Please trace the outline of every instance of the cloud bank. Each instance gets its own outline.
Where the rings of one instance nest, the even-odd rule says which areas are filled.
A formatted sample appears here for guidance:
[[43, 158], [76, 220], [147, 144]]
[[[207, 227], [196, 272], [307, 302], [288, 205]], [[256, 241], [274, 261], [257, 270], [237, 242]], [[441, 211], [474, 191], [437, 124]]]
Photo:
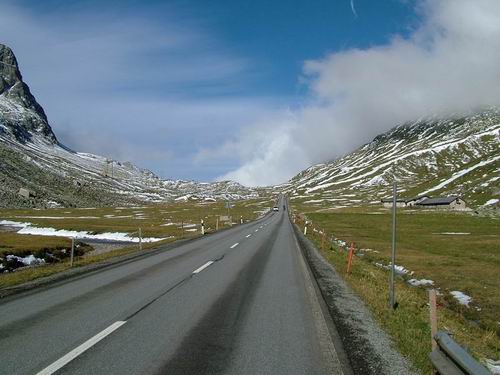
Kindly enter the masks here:
[[331, 54], [320, 60], [308, 61], [304, 63], [304, 75], [310, 90], [308, 103], [292, 113], [275, 113], [240, 132], [238, 136], [218, 149], [202, 151], [203, 159], [222, 158], [237, 154], [242, 165], [219, 179], [233, 179], [248, 185], [265, 185], [281, 183], [312, 164], [328, 161], [350, 151], [371, 139], [378, 134], [400, 123], [432, 115], [444, 116], [457, 115], [489, 106], [500, 106], [500, 0], [423, 0], [417, 3], [416, 10], [421, 16], [421, 23], [405, 38], [395, 35], [389, 43], [364, 49], [349, 49]]

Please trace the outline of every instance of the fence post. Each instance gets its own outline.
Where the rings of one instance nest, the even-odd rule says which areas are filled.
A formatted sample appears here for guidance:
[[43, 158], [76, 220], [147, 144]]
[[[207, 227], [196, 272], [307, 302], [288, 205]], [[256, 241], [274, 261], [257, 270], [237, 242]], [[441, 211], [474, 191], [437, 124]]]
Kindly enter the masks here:
[[73, 237], [71, 240], [71, 243], [72, 241], [71, 246], [70, 263], [70, 267], [73, 267], [74, 257], [75, 241], [75, 240]]
[[138, 232], [139, 234], [139, 249], [141, 250], [143, 249], [142, 242], [142, 230], [140, 227]]
[[321, 247], [321, 248], [324, 252], [325, 248], [325, 244], [326, 234], [323, 230], [322, 238]]
[[437, 332], [437, 316], [436, 295], [436, 290], [432, 288], [429, 292], [430, 317], [431, 334], [431, 338], [432, 350], [433, 350], [437, 348], [437, 343], [434, 338]]

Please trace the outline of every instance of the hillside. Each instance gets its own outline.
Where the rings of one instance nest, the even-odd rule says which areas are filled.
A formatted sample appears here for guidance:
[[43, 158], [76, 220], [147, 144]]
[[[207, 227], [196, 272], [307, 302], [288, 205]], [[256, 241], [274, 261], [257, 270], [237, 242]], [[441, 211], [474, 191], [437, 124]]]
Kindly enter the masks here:
[[460, 195], [471, 207], [488, 206], [493, 207], [500, 194], [499, 180], [500, 176], [500, 110], [491, 109], [465, 117], [449, 119], [423, 119], [410, 123], [402, 124], [383, 134], [353, 152], [328, 163], [315, 165], [300, 173], [281, 188], [290, 194], [292, 200], [322, 207], [337, 207], [352, 206], [371, 203], [379, 204], [381, 199], [391, 196], [393, 176], [398, 180], [398, 192], [400, 197], [411, 197], [423, 194], [434, 196]]
[[[52, 130], [42, 107], [31, 93], [28, 85], [24, 82], [16, 59], [11, 49], [0, 43], [0, 207], [46, 207], [69, 206], [101, 206], [121, 204], [132, 204], [180, 199], [244, 199], [258, 196], [257, 190], [244, 187], [234, 182], [199, 183], [191, 181], [163, 180], [150, 171], [139, 168], [128, 162], [113, 161], [101, 156], [76, 152], [61, 144]], [[23, 197], [18, 194], [20, 188], [29, 190], [31, 197]]]

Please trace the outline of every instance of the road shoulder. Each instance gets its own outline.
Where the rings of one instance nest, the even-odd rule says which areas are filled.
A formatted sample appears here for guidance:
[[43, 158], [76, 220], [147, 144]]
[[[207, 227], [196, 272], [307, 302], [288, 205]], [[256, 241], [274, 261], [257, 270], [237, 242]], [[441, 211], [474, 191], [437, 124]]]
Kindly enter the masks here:
[[350, 363], [353, 373], [368, 374], [414, 374], [408, 361], [394, 349], [394, 345], [389, 337], [377, 324], [366, 306], [337, 273], [333, 267], [320, 254], [312, 242], [308, 239], [293, 225], [296, 237], [314, 276], [341, 340], [343, 348]]

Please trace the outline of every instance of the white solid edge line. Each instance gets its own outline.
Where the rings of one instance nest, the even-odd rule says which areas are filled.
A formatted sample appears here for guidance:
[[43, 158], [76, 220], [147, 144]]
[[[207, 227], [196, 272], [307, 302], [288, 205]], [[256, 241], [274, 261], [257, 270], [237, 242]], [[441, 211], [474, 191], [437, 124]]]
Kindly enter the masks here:
[[52, 374], [60, 369], [71, 361], [90, 348], [119, 328], [127, 322], [125, 321], [117, 321], [96, 335], [91, 338], [56, 361], [44, 369], [37, 373], [37, 375], [48, 375]]
[[249, 234], [245, 237], [247, 238], [251, 237], [251, 234]]
[[209, 261], [203, 265], [194, 271], [193, 270], [193, 274], [196, 274], [202, 271], [206, 268], [210, 266], [210, 265], [214, 263], [214, 261]]
[[232, 249], [239, 245], [239, 243], [236, 243], [234, 244], [230, 247]]

